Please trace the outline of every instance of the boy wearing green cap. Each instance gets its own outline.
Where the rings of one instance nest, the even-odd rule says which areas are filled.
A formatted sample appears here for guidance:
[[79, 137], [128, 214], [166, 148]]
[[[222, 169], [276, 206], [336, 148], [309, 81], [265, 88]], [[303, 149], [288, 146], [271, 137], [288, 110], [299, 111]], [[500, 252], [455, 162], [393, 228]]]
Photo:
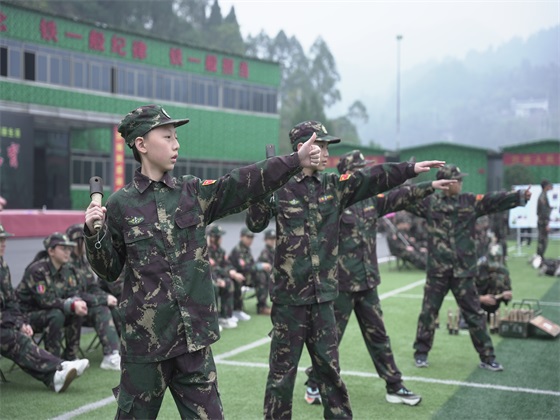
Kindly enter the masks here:
[[[174, 178], [171, 173], [179, 156], [179, 144], [176, 129], [190, 121], [186, 119], [173, 120], [159, 105], [146, 105], [131, 111], [119, 124], [119, 131], [142, 166], [135, 172], [132, 182], [110, 196], [105, 207], [92, 202], [85, 212], [85, 229], [88, 258], [94, 271], [103, 279], [115, 281], [124, 267], [124, 285], [119, 307], [123, 317], [121, 341], [122, 371], [120, 385], [115, 390], [119, 418], [156, 418], [166, 389], [170, 387], [181, 418], [223, 418], [222, 406], [217, 388], [216, 370], [210, 345], [219, 339], [219, 328], [215, 298], [207, 255], [205, 232], [206, 226], [218, 219], [243, 210], [253, 203], [266, 198], [303, 168], [317, 165], [319, 151], [311, 137], [299, 151], [288, 156], [276, 157], [237, 169], [217, 180], [202, 180], [190, 175]], [[103, 221], [102, 229], [95, 234], [93, 221]]]
[[329, 134], [323, 124], [317, 121], [305, 121], [294, 126], [288, 135], [294, 151], [300, 150], [306, 137], [314, 135], [321, 150], [321, 163], [316, 167], [305, 169], [274, 194], [274, 200], [263, 201], [249, 208], [245, 224], [254, 232], [260, 232], [266, 228], [272, 216], [276, 216], [276, 252], [270, 291], [270, 296], [272, 303], [271, 318], [273, 325], [270, 353], [270, 365], [264, 400], [264, 418], [291, 418], [293, 393], [299, 360], [304, 346], [308, 349], [319, 384], [324, 418], [352, 418], [352, 413], [346, 387], [340, 376], [337, 334], [333, 303], [338, 293], [337, 271], [339, 219], [343, 210], [355, 203], [396, 186], [430, 168], [442, 166], [444, 162], [438, 161], [392, 163], [373, 166], [352, 174], [338, 175], [320, 172], [325, 169], [329, 155], [328, 148], [329, 144], [340, 142], [340, 138]]

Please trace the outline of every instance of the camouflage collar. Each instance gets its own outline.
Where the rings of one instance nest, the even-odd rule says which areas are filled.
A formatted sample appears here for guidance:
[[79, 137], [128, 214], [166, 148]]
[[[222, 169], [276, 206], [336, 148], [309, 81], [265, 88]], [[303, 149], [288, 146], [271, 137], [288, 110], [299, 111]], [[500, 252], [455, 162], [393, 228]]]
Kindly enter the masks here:
[[[299, 183], [303, 181], [308, 176], [303, 173], [303, 171], [302, 171], [294, 175], [294, 179]], [[312, 178], [313, 178], [319, 181], [321, 180], [321, 176], [320, 178], [321, 173], [317, 171], [316, 171], [309, 177]]]
[[[144, 193], [153, 181], [141, 173], [141, 168], [139, 167], [135, 172], [133, 182], [136, 188], [140, 193], [140, 194]], [[175, 180], [169, 172], [166, 172], [160, 182], [162, 182], [167, 186], [172, 189], [174, 188], [175, 184]]]

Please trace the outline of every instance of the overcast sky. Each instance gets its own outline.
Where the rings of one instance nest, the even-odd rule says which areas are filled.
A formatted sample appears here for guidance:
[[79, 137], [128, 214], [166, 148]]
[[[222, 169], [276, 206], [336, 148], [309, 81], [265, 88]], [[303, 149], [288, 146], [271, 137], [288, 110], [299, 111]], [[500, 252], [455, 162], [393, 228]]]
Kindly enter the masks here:
[[[335, 58], [341, 79], [339, 86], [342, 96], [342, 104], [327, 112], [330, 117], [342, 114], [357, 98], [368, 106], [374, 95], [387, 92], [387, 88], [395, 86], [397, 71], [397, 46], [396, 35], [401, 33], [401, 76], [408, 69], [430, 60], [441, 60], [447, 57], [462, 58], [471, 50], [483, 51], [498, 46], [514, 37], [526, 38], [537, 31], [560, 24], [560, 0], [502, 1], [493, 0], [471, 1], [442, 0], [438, 1], [414, 0], [405, 1], [301, 0], [219, 0], [223, 15], [227, 14], [233, 4], [244, 37], [257, 34], [263, 30], [270, 36], [274, 36], [283, 29], [288, 37], [295, 36], [307, 52], [313, 42], [320, 36], [325, 40]], [[560, 54], [558, 49], [550, 54]]]

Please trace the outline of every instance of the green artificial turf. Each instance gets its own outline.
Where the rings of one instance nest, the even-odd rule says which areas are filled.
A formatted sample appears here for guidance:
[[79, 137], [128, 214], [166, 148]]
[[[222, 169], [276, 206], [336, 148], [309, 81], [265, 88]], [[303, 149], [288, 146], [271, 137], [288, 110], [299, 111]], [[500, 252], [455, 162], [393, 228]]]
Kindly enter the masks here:
[[[478, 369], [478, 359], [467, 332], [462, 329], [458, 335], [450, 335], [446, 328], [447, 311], [458, 308], [451, 294], [447, 296], [440, 313], [441, 325], [436, 334], [427, 369], [419, 369], [414, 366], [412, 345], [422, 298], [424, 273], [414, 269], [398, 270], [394, 263], [380, 265], [382, 283], [379, 288], [387, 331], [390, 337], [396, 362], [404, 377], [406, 386], [423, 397], [421, 404], [415, 407], [389, 404], [385, 400], [385, 384], [377, 376], [364, 344], [356, 320], [352, 317], [340, 347], [340, 361], [343, 377], [348, 389], [355, 419], [551, 419], [560, 416], [560, 338], [531, 337], [526, 339], [508, 338], [492, 335], [498, 361], [504, 365], [505, 371], [496, 373]], [[72, 410], [81, 410], [83, 419], [106, 419], [114, 417], [116, 408], [111, 389], [118, 384], [119, 372], [101, 370], [99, 366], [102, 356], [99, 348], [87, 354], [92, 366], [62, 394], [55, 394], [19, 369], [9, 371], [12, 363], [4, 357], [0, 361], [0, 366], [10, 382], [0, 385], [0, 419], [23, 419], [72, 418]], [[269, 317], [255, 315], [255, 300], [247, 300], [246, 309], [253, 317], [251, 321], [240, 324], [237, 329], [224, 331], [221, 340], [212, 347], [217, 360], [219, 387], [227, 420], [262, 419], [262, 407], [266, 380], [269, 346], [265, 339], [271, 327]], [[514, 300], [540, 299], [543, 316], [560, 325], [560, 278], [541, 276], [527, 262], [527, 255], [518, 256], [511, 250], [508, 265], [512, 276]], [[308, 406], [303, 400], [305, 376], [303, 371], [309, 364], [309, 357], [304, 349], [294, 393], [293, 419], [322, 419], [322, 406]], [[177, 419], [178, 415], [171, 393], [167, 392], [159, 415], [159, 419]], [[560, 243], [552, 240], [546, 255], [560, 255]], [[82, 337], [83, 348], [90, 343], [93, 335], [87, 334]], [[224, 358], [220, 357], [233, 349], [239, 352]], [[239, 350], [244, 346], [252, 344], [254, 348]], [[525, 250], [530, 255], [534, 249]]]

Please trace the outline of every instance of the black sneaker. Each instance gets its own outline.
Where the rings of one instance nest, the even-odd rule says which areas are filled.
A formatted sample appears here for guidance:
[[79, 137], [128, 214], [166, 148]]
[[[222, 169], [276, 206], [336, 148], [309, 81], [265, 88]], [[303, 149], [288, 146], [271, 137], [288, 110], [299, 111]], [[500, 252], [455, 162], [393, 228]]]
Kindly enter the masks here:
[[480, 368], [488, 370], [495, 372], [502, 371], [504, 370], [503, 366], [499, 363], [495, 361], [491, 361], [489, 362], [481, 362], [479, 365]]
[[390, 403], [399, 403], [412, 406], [418, 405], [421, 402], [422, 398], [420, 395], [415, 394], [406, 388], [402, 386], [398, 391], [392, 392], [387, 392], [386, 396], [386, 400]]
[[421, 368], [427, 368], [429, 365], [427, 361], [427, 355], [421, 354], [422, 355], [417, 355], [415, 358], [415, 363], [416, 367]]

